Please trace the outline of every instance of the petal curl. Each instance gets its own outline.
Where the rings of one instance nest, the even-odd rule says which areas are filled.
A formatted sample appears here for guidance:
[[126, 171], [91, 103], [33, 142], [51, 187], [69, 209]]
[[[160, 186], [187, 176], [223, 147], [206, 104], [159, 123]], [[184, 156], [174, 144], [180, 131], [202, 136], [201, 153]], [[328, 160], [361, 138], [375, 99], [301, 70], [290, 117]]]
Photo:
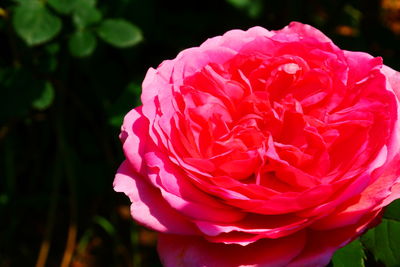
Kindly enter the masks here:
[[194, 225], [184, 217], [171, 208], [161, 196], [160, 192], [146, 182], [143, 177], [135, 173], [128, 162], [124, 161], [118, 169], [114, 182], [114, 190], [117, 192], [123, 192], [129, 197], [132, 203], [131, 206], [131, 214], [133, 218], [141, 224], [160, 232], [179, 234], [189, 234], [193, 235], [199, 233]]
[[136, 172], [141, 172], [143, 169], [143, 156], [145, 149], [146, 139], [147, 141], [148, 124], [147, 120], [143, 116], [141, 111], [142, 107], [140, 107], [133, 109], [125, 116], [123, 124], [121, 130], [120, 138], [123, 144], [123, 149], [125, 156], [130, 163], [132, 169]]
[[288, 237], [277, 239], [265, 239], [246, 246], [234, 245], [225, 245], [210, 243], [199, 237], [160, 234], [158, 242], [158, 250], [162, 261], [165, 267], [257, 267], [255, 266], [282, 267], [287, 266], [303, 249], [305, 242], [305, 232], [299, 232]]

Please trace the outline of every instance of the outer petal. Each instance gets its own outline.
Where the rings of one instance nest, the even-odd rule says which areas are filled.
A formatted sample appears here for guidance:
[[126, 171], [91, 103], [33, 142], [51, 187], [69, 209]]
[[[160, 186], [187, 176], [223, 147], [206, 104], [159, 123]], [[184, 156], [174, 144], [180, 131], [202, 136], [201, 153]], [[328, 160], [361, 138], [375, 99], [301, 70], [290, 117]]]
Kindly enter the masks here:
[[[135, 182], [144, 180], [152, 182], [154, 187], [146, 191], [157, 191], [159, 200], [176, 210], [174, 212], [183, 218], [180, 213], [190, 217], [204, 220], [227, 221], [237, 221], [244, 217], [243, 213], [227, 206], [199, 190], [191, 184], [176, 166], [170, 162], [167, 156], [160, 152], [158, 147], [147, 137], [148, 127], [148, 121], [141, 113], [142, 109], [140, 107], [131, 111], [126, 115], [122, 129], [121, 138], [123, 142], [123, 148], [130, 168], [129, 172], [125, 163], [118, 172], [132, 176], [129, 182], [131, 187], [135, 187]], [[134, 189], [128, 189], [124, 186], [123, 192], [128, 192]], [[142, 222], [143, 218], [137, 218], [140, 222], [145, 224], [148, 222]], [[121, 180], [121, 177], [117, 176], [117, 181]], [[156, 228], [151, 223], [149, 227]], [[150, 187], [149, 183], [146, 187]]]
[[151, 181], [161, 192], [164, 199], [174, 208], [182, 214], [193, 219], [228, 222], [241, 220], [245, 215], [244, 213], [237, 209], [227, 206], [216, 198], [212, 197], [198, 189], [189, 182], [184, 174], [165, 157], [162, 153], [156, 151], [154, 152], [148, 152], [145, 158], [148, 169], [148, 176]]
[[392, 90], [394, 91], [398, 99], [400, 99], [400, 73], [385, 65], [384, 65], [382, 69], [382, 71], [385, 75], [387, 78]]
[[213, 222], [201, 221], [195, 221], [196, 224], [203, 233], [209, 236], [217, 236], [222, 234], [238, 232], [258, 235], [269, 238], [275, 238], [284, 236], [300, 230], [310, 223], [308, 219], [300, 218], [293, 215], [266, 216], [254, 215], [249, 215], [241, 221], [229, 224], [222, 224]]
[[362, 52], [344, 51], [345, 57], [346, 57], [349, 69], [348, 84], [346, 84], [350, 86], [355, 83], [360, 82], [367, 77], [369, 73], [373, 68], [382, 66], [382, 58], [376, 58], [366, 53]]
[[217, 47], [221, 46], [230, 48], [236, 51], [239, 51], [243, 45], [251, 41], [256, 37], [262, 36], [269, 37], [273, 36], [274, 32], [265, 29], [261, 27], [253, 27], [246, 31], [238, 30], [233, 30], [226, 32], [223, 36], [219, 36], [206, 40], [200, 47]]
[[191, 76], [211, 62], [218, 64], [223, 64], [229, 59], [236, 55], [236, 51], [228, 47], [220, 46], [221, 47], [207, 45], [205, 46], [191, 48], [181, 51], [175, 59], [163, 61], [157, 69], [150, 68], [147, 73], [142, 85], [143, 91], [141, 98], [142, 102], [144, 105], [148, 104], [153, 105], [152, 101], [158, 97], [163, 98], [167, 98], [171, 96], [171, 91], [164, 89], [170, 88], [172, 83], [175, 88], [179, 88], [185, 78]]
[[148, 127], [148, 123], [141, 113], [142, 107], [140, 107], [131, 110], [125, 117], [121, 130], [120, 138], [123, 144], [123, 148], [125, 155], [127, 159], [130, 163], [130, 165], [135, 172], [140, 172], [143, 168], [143, 156], [145, 148], [147, 137]]
[[140, 176], [134, 172], [127, 161], [124, 161], [119, 168], [114, 181], [114, 190], [117, 192], [123, 192], [129, 197], [132, 203], [131, 206], [131, 213], [133, 218], [140, 223], [157, 231], [162, 232], [180, 234], [189, 234], [193, 235], [198, 233], [193, 224], [186, 219], [169, 206], [161, 196], [160, 192], [150, 185]]
[[181, 83], [183, 78], [190, 76], [209, 63], [223, 63], [233, 56], [247, 43], [260, 36], [271, 37], [274, 33], [261, 27], [253, 27], [246, 31], [238, 30], [233, 30], [226, 32], [223, 36], [219, 36], [206, 40], [200, 47], [196, 47], [183, 50], [175, 59], [163, 61], [157, 69], [151, 68], [148, 71], [143, 82], [143, 92], [141, 98], [144, 104], [154, 99], [159, 93], [163, 93], [163, 89], [171, 83], [177, 88]]
[[386, 84], [387, 90], [394, 92], [396, 97], [397, 109], [397, 117], [392, 119], [395, 119], [394, 127], [392, 131], [392, 138], [388, 145], [388, 149], [389, 159], [396, 158], [400, 153], [400, 96], [400, 73], [384, 65], [381, 71], [386, 77], [387, 82]]
[[400, 156], [397, 156], [391, 163], [384, 166], [384, 173], [370, 185], [366, 189], [361, 195], [355, 197], [351, 200], [343, 205], [335, 212], [324, 218], [316, 223], [313, 228], [322, 230], [323, 229], [329, 229], [347, 226], [351, 224], [355, 224], [362, 217], [371, 212], [377, 212], [394, 200], [400, 197], [400, 191], [398, 187], [400, 183], [400, 170], [398, 167], [400, 164]]
[[304, 246], [305, 242], [305, 232], [299, 232], [288, 237], [277, 239], [265, 239], [246, 246], [234, 245], [227, 245], [210, 243], [199, 237], [169, 235], [163, 234], [159, 235], [158, 250], [162, 261], [165, 267], [253, 267], [257, 266], [270, 267], [285, 267], [300, 253]]
[[366, 214], [359, 222], [353, 225], [329, 231], [319, 231], [309, 230], [307, 234], [307, 245], [300, 255], [290, 263], [287, 267], [323, 267], [328, 264], [335, 251], [349, 243], [360, 235], [369, 227], [376, 223], [377, 218], [379, 219], [380, 210]]
[[280, 35], [279, 36], [281, 40], [285, 40], [287, 37], [287, 41], [291, 41], [293, 39], [289, 38], [293, 35], [299, 36], [308, 37], [318, 40], [320, 42], [326, 42], [331, 43], [333, 44], [331, 40], [325, 35], [320, 31], [313, 27], [309, 25], [300, 23], [298, 22], [291, 22], [290, 24], [281, 30], [275, 31], [276, 35]]

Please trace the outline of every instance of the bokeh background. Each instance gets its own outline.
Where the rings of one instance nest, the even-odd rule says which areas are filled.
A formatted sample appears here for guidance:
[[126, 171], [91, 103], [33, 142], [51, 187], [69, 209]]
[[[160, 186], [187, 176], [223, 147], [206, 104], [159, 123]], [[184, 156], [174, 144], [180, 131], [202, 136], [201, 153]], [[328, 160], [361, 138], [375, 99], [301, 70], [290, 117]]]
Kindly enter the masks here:
[[[149, 67], [157, 67], [163, 60], [173, 58], [183, 49], [199, 45], [208, 38], [235, 28], [246, 29], [256, 25], [278, 30], [294, 20], [313, 25], [321, 30], [343, 49], [364, 51], [376, 56], [383, 56], [385, 64], [400, 70], [400, 0], [335, 0], [213, 0], [191, 1], [139, 0], [0, 0], [0, 266], [74, 266], [119, 266], [124, 267], [161, 266], [155, 250], [156, 234], [137, 225], [130, 219], [129, 202], [125, 195], [113, 192], [112, 185], [114, 174], [124, 157], [117, 137], [124, 114], [140, 104], [141, 83]], [[400, 205], [396, 203], [390, 207], [380, 228], [368, 232], [363, 242], [357, 241], [337, 254], [331, 265], [336, 267], [379, 266], [400, 266]]]

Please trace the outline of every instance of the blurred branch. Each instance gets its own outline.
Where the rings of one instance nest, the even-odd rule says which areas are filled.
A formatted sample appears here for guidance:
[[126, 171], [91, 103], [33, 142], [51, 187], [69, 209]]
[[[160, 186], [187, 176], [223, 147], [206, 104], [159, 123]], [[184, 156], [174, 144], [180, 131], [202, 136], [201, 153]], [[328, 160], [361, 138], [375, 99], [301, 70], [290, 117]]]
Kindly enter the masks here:
[[67, 239], [66, 246], [62, 260], [61, 267], [66, 267], [70, 266], [73, 254], [75, 249], [77, 237], [77, 197], [75, 177], [75, 172], [74, 165], [71, 160], [73, 158], [66, 140], [65, 134], [64, 123], [65, 119], [61, 116], [68, 113], [64, 110], [65, 106], [62, 101], [66, 99], [62, 96], [57, 106], [58, 110], [56, 118], [56, 129], [58, 140], [58, 144], [60, 149], [61, 159], [64, 164], [64, 169], [69, 189], [69, 193], [70, 221], [68, 229], [68, 234]]
[[71, 219], [71, 222], [68, 231], [68, 236], [66, 248], [64, 254], [61, 265], [61, 267], [66, 267], [70, 266], [70, 265], [75, 248], [76, 243], [77, 231], [76, 220]]
[[48, 210], [47, 218], [46, 223], [46, 230], [41, 246], [38, 258], [35, 267], [42, 267], [46, 266], [47, 259], [48, 257], [48, 253], [50, 249], [55, 220], [57, 208], [59, 197], [59, 187], [61, 179], [61, 172], [59, 154], [58, 152], [55, 161], [54, 170], [53, 181], [50, 200], [50, 206]]

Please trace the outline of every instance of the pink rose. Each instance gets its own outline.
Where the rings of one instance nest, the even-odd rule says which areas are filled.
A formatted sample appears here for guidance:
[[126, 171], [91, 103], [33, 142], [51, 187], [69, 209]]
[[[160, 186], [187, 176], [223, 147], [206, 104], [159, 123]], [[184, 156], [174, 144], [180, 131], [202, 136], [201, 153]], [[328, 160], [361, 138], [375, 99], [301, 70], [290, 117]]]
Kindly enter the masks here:
[[326, 266], [335, 251], [360, 235], [378, 219], [383, 207], [400, 197], [400, 133], [399, 114], [400, 74], [383, 64], [381, 59], [365, 53], [340, 50], [327, 36], [311, 26], [298, 23], [292, 23], [280, 31], [270, 31], [257, 26], [246, 31], [232, 30], [221, 36], [209, 39], [200, 46], [182, 51], [175, 59], [165, 61], [156, 69], [150, 68], [143, 83], [142, 106], [132, 110], [126, 115], [120, 136], [126, 158], [119, 169], [114, 182], [114, 189], [127, 195], [132, 202], [131, 211], [133, 218], [141, 224], [160, 232], [158, 248], [163, 264], [168, 267], [188, 266], [193, 267], [273, 266], [311, 267]]

